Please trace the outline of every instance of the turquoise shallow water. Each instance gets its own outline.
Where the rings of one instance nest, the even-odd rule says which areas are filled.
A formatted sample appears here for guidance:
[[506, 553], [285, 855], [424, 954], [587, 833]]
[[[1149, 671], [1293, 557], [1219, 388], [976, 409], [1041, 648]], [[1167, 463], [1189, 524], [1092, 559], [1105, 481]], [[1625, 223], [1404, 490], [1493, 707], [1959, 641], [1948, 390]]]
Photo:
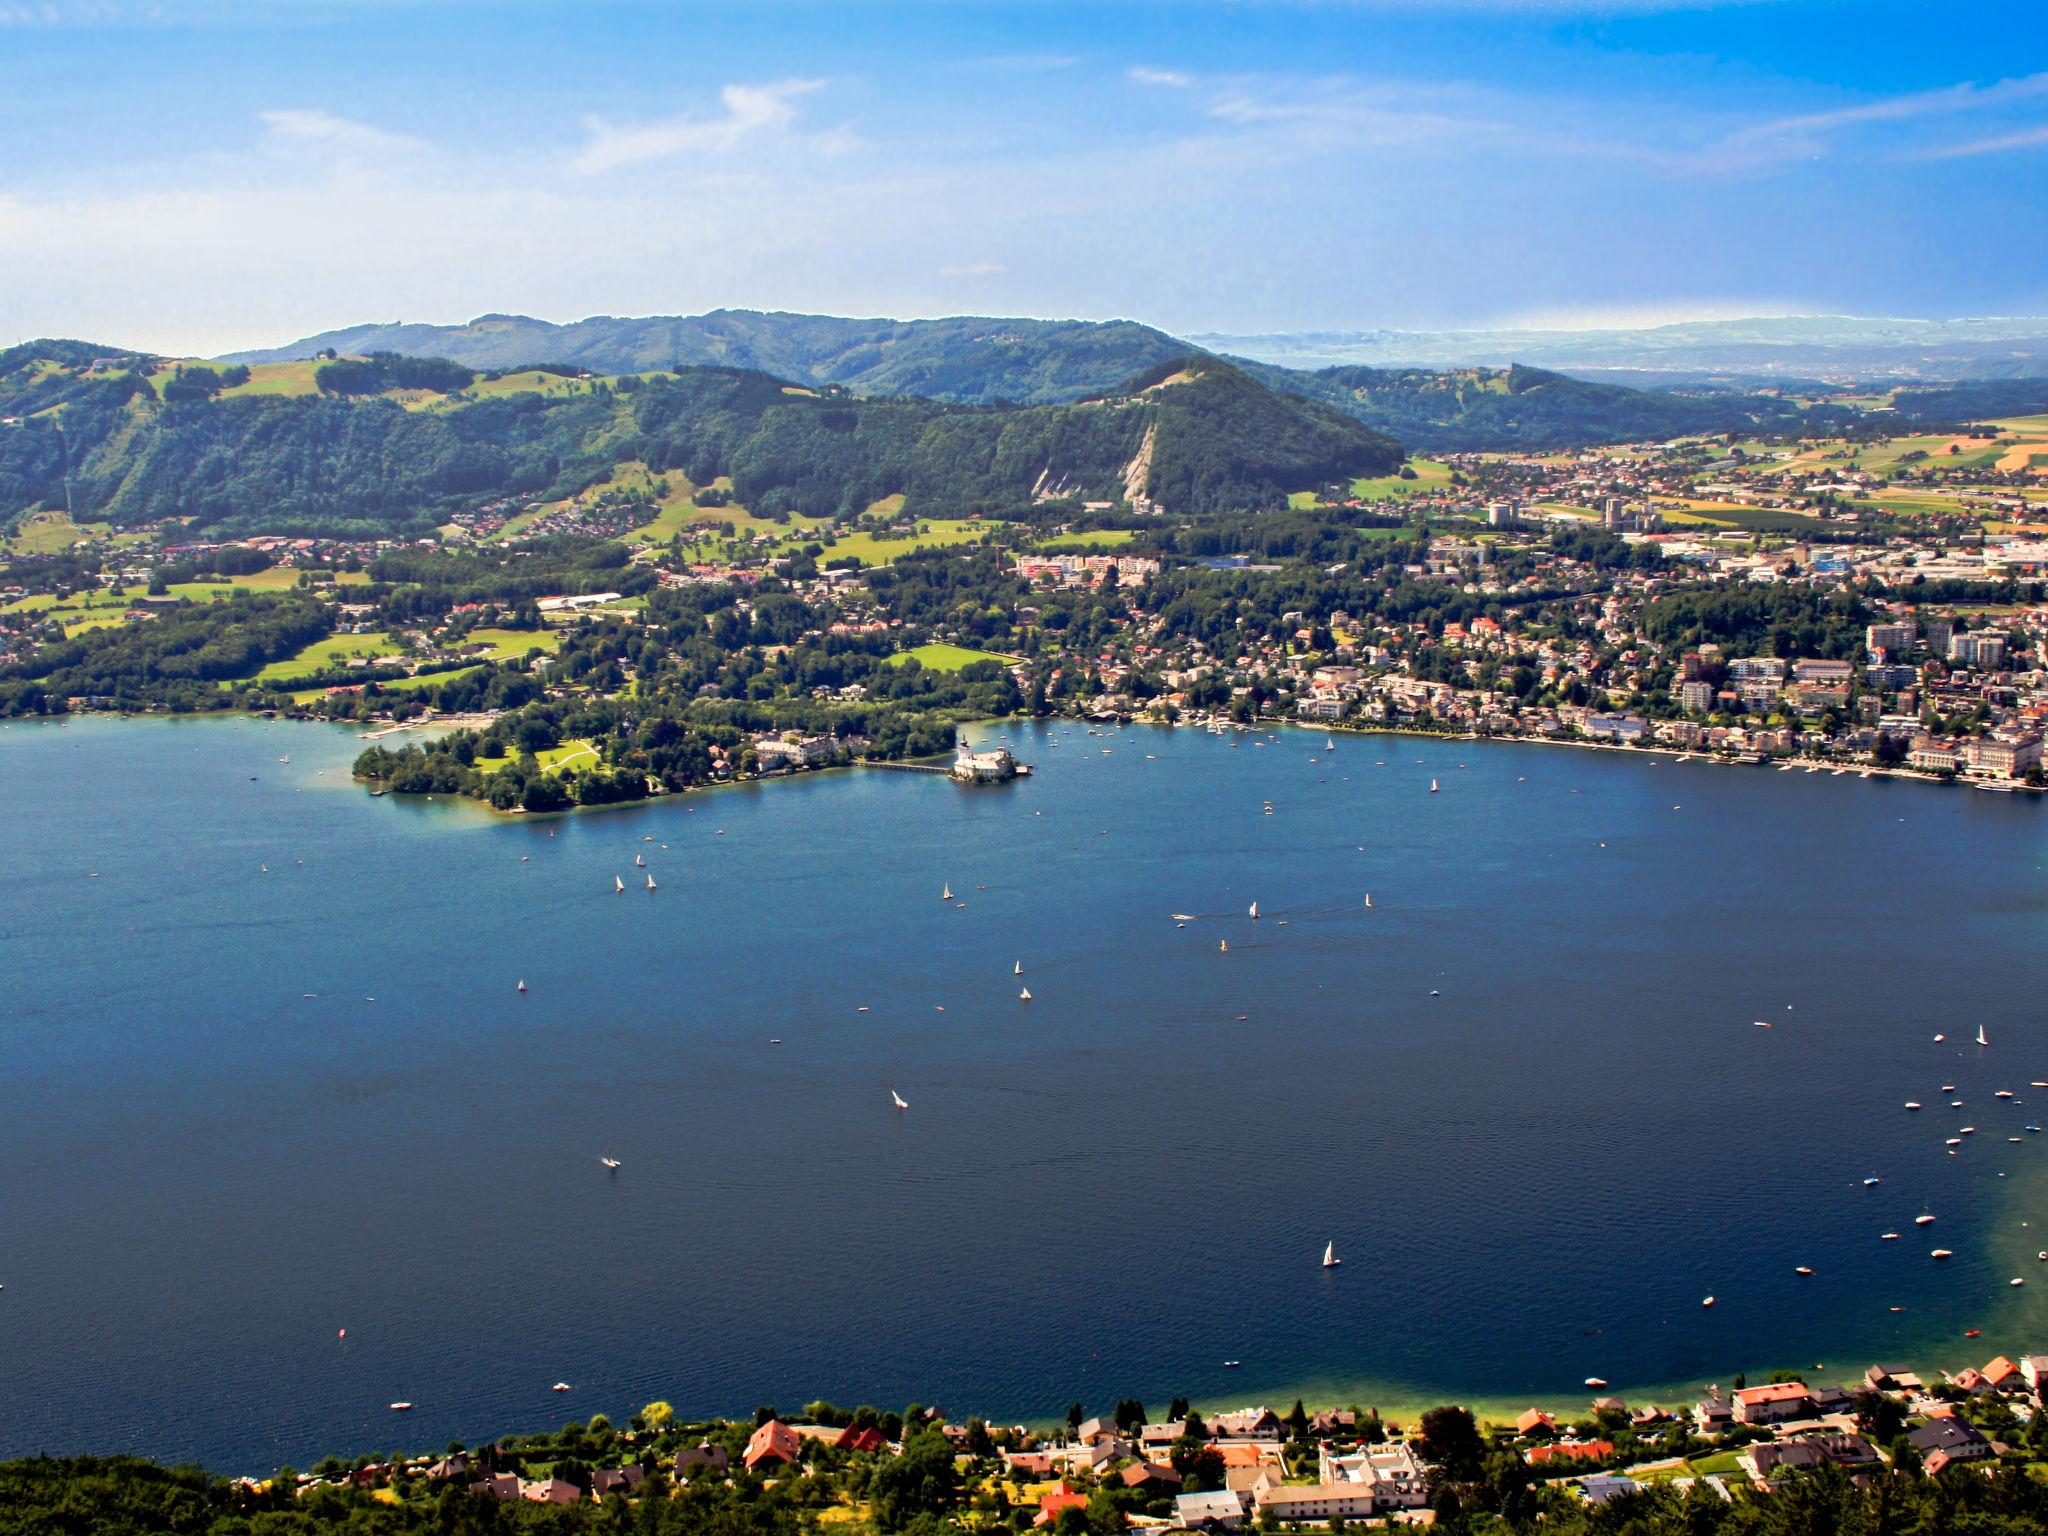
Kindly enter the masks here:
[[[1635, 1387], [1787, 1365], [2048, 1347], [2048, 1318], [2005, 1282], [2048, 1243], [2047, 1160], [2048, 1032], [2041, 1027], [2044, 812], [2023, 798], [1549, 748], [1285, 733], [1269, 746], [1152, 729], [1013, 731], [1033, 779], [973, 792], [919, 774], [838, 773], [554, 821], [500, 821], [465, 805], [371, 800], [345, 776], [360, 741], [344, 730], [246, 721], [75, 721], [0, 729], [0, 1049], [8, 1068], [0, 1153], [0, 1452], [130, 1449], [242, 1470], [626, 1412], [657, 1395], [695, 1412], [822, 1397], [1029, 1418], [1131, 1394], [1250, 1401], [1312, 1382], [1390, 1396], [1577, 1397], [1588, 1374]], [[1942, 1148], [1958, 1124], [1980, 1127], [1959, 1158]]]

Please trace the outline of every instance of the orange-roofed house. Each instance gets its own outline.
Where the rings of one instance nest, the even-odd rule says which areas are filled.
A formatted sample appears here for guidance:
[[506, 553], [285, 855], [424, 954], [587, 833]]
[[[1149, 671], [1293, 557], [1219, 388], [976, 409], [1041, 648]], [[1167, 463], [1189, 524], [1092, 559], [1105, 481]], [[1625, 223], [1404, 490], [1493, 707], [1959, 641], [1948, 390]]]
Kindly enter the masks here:
[[2000, 1390], [2016, 1389], [2025, 1385], [2025, 1378], [2019, 1366], [2007, 1357], [2001, 1355], [1988, 1363], [1983, 1369], [1982, 1375], [1993, 1388]]
[[1515, 1422], [1516, 1434], [1525, 1436], [1540, 1432], [1554, 1432], [1555, 1426], [1554, 1418], [1546, 1412], [1532, 1408], [1523, 1412]]
[[750, 1438], [743, 1457], [744, 1466], [751, 1472], [769, 1461], [786, 1465], [795, 1464], [800, 1458], [800, 1439], [795, 1430], [777, 1420], [771, 1419], [757, 1428]]
[[1211, 1447], [1220, 1458], [1225, 1468], [1255, 1468], [1272, 1459], [1277, 1459], [1277, 1448], [1257, 1443], [1217, 1444]]
[[1528, 1463], [1535, 1465], [1554, 1460], [1602, 1460], [1614, 1453], [1615, 1447], [1612, 1441], [1599, 1441], [1564, 1443], [1532, 1447], [1527, 1454]]
[[1804, 1417], [1811, 1411], [1811, 1400], [1808, 1388], [1801, 1382], [1784, 1382], [1743, 1388], [1734, 1392], [1732, 1414], [1737, 1423], [1750, 1425], [1763, 1424]]
[[1055, 1490], [1046, 1494], [1041, 1498], [1039, 1511], [1033, 1521], [1034, 1526], [1049, 1526], [1055, 1523], [1065, 1509], [1077, 1509], [1085, 1511], [1088, 1503], [1088, 1495], [1072, 1490], [1063, 1481]]

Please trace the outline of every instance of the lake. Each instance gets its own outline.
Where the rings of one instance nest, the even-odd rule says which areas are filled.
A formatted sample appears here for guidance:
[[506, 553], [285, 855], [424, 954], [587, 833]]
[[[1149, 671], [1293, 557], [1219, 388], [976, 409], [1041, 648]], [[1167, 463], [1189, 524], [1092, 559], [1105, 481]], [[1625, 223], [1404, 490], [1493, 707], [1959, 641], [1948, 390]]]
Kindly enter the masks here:
[[1161, 729], [993, 728], [1037, 773], [978, 791], [919, 774], [843, 771], [559, 819], [498, 819], [465, 803], [372, 799], [346, 775], [361, 740], [345, 729], [250, 720], [73, 720], [0, 729], [0, 1046], [9, 1071], [0, 1147], [0, 1454], [125, 1450], [239, 1471], [541, 1427], [666, 1397], [684, 1414], [919, 1400], [1009, 1421], [1184, 1393], [1199, 1402], [1583, 1402], [1588, 1375], [1623, 1395], [1822, 1361], [1839, 1381], [1881, 1357], [1947, 1364], [2048, 1347], [2048, 1134], [2048, 1030], [2042, 1023], [2048, 809], [2025, 797], [1534, 746], [1283, 731], [1274, 740]]

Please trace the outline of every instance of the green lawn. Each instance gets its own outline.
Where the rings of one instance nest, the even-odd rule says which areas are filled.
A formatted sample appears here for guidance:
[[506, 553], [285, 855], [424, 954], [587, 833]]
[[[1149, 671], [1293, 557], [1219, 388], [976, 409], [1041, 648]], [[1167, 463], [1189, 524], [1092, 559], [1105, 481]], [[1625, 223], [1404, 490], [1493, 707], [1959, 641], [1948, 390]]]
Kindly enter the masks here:
[[[588, 741], [579, 739], [566, 742], [557, 747], [537, 753], [536, 760], [541, 770], [552, 770], [566, 766], [579, 769], [591, 767], [601, 760], [596, 748]], [[494, 772], [505, 767], [513, 760], [509, 757], [488, 758], [479, 756], [474, 763], [479, 772]]]
[[1128, 545], [1136, 536], [1136, 529], [1102, 529], [1084, 532], [1067, 533], [1038, 541], [1035, 547], [1042, 552], [1101, 549]]
[[30, 515], [4, 544], [9, 552], [24, 554], [48, 554], [59, 553], [88, 538], [106, 536], [112, 531], [106, 523], [75, 525], [64, 512], [44, 512]]
[[1397, 475], [1356, 479], [1351, 482], [1350, 491], [1353, 496], [1370, 501], [1396, 499], [1441, 490], [1449, 485], [1451, 477], [1450, 466], [1438, 461], [1418, 457], [1409, 461], [1407, 467], [1415, 472], [1415, 479], [1407, 479]]
[[[481, 665], [379, 681], [378, 687], [385, 691], [412, 691], [437, 685], [449, 680], [469, 675], [481, 670]], [[325, 692], [324, 687], [293, 691], [290, 696], [294, 702], [303, 704], [322, 698]]]
[[[920, 522], [916, 533], [899, 537], [881, 537], [863, 532], [843, 535], [826, 547], [820, 558], [820, 565], [851, 555], [865, 565], [883, 565], [915, 550], [963, 545], [987, 540], [1003, 527], [1001, 523], [960, 520], [930, 520]], [[791, 543], [799, 545], [807, 540], [800, 536]]]
[[931, 643], [894, 655], [888, 659], [890, 665], [899, 665], [911, 658], [915, 658], [927, 669], [950, 672], [957, 671], [973, 663], [983, 661], [996, 661], [1008, 667], [1022, 658], [941, 643]]
[[486, 661], [502, 661], [523, 657], [528, 650], [536, 648], [550, 654], [558, 652], [561, 642], [561, 634], [554, 630], [518, 631], [500, 628], [480, 628], [470, 632], [461, 643], [466, 645], [485, 644], [492, 648], [483, 655]]
[[256, 682], [273, 685], [284, 685], [340, 668], [352, 657], [393, 658], [403, 655], [405, 647], [389, 634], [336, 634], [311, 643], [292, 657], [266, 664], [255, 676]]

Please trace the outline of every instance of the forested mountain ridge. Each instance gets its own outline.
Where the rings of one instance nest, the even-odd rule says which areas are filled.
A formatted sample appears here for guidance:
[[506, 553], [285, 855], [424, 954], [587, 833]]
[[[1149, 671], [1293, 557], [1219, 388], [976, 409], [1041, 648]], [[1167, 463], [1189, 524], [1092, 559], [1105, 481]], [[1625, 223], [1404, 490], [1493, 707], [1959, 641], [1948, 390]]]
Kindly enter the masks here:
[[483, 315], [463, 325], [371, 324], [330, 331], [281, 347], [230, 354], [223, 362], [257, 363], [379, 351], [445, 358], [479, 368], [510, 369], [546, 359], [608, 374], [708, 365], [747, 369], [814, 386], [837, 384], [867, 395], [918, 396], [958, 403], [1064, 403], [1109, 390], [1134, 373], [1198, 350], [1150, 327], [1128, 321], [1060, 321], [975, 317], [905, 321], [730, 310], [695, 316], [593, 317], [567, 324], [502, 314]]
[[[277, 395], [223, 392], [191, 370], [167, 380], [145, 361], [93, 368], [23, 348], [0, 379], [0, 520], [47, 506], [120, 526], [184, 516], [199, 530], [369, 536], [425, 533], [458, 511], [512, 496], [551, 501], [605, 481], [625, 461], [682, 473], [699, 486], [729, 476], [736, 497], [760, 516], [848, 517], [899, 493], [909, 514], [1000, 512], [1048, 498], [1124, 503], [1177, 515], [1281, 507], [1291, 491], [1397, 467], [1400, 446], [1326, 406], [1271, 391], [1233, 366], [1202, 356], [1163, 363], [1095, 401], [1057, 406], [972, 407], [915, 398], [863, 399], [838, 389], [815, 390], [755, 371], [711, 367], [491, 395], [477, 391]], [[389, 357], [377, 367], [396, 377], [434, 377]]]
[[1238, 366], [1268, 386], [1324, 402], [1421, 451], [1528, 451], [1722, 432], [1756, 433], [1812, 431], [1853, 421], [1855, 412], [1831, 406], [1804, 406], [1779, 394], [1654, 392], [1590, 382], [1536, 368], [1431, 370], [1347, 365], [1306, 372], [1237, 359]]

